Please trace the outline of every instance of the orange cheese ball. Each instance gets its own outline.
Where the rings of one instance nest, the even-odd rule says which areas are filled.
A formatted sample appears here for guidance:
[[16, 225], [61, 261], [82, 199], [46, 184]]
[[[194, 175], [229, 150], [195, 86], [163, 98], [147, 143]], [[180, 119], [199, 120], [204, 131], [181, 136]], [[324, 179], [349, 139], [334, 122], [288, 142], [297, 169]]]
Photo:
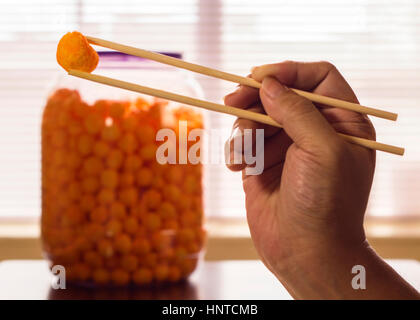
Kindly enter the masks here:
[[159, 229], [161, 226], [161, 219], [158, 215], [153, 213], [148, 213], [150, 214], [147, 214], [144, 220], [144, 224], [147, 229], [151, 231], [155, 231]]
[[175, 257], [178, 262], [182, 262], [183, 261], [187, 258], [188, 254], [187, 250], [183, 247], [181, 246], [179, 246], [175, 248]]
[[111, 217], [116, 219], [123, 220], [126, 216], [126, 209], [124, 205], [122, 203], [118, 202], [113, 202], [110, 207], [110, 213]]
[[118, 174], [115, 170], [109, 169], [102, 171], [101, 176], [101, 183], [103, 187], [112, 189], [116, 187], [118, 183]]
[[82, 197], [80, 200], [80, 207], [82, 210], [83, 211], [92, 211], [96, 204], [96, 200], [95, 199], [92, 195], [86, 194], [82, 196]]
[[74, 152], [72, 152], [66, 155], [65, 164], [68, 167], [72, 169], [76, 169], [79, 168], [82, 163], [82, 159], [80, 155]]
[[181, 261], [181, 270], [182, 274], [184, 277], [189, 275], [190, 274], [195, 270], [198, 260], [197, 258], [186, 258]]
[[190, 197], [182, 197], [178, 200], [177, 207], [178, 208], [182, 211], [190, 209], [192, 207], [193, 201]]
[[115, 240], [114, 244], [117, 251], [124, 254], [125, 253], [129, 253], [131, 250], [132, 246], [132, 242], [129, 236], [125, 234], [119, 234], [115, 239]]
[[128, 284], [130, 280], [130, 274], [126, 271], [122, 269], [116, 269], [112, 271], [111, 275], [111, 279], [114, 284], [118, 286], [123, 286]]
[[185, 244], [183, 245], [193, 242], [195, 239], [195, 235], [194, 230], [193, 230], [189, 228], [183, 228], [178, 231], [176, 237], [177, 241], [181, 244]]
[[120, 257], [115, 256], [111, 258], [107, 258], [105, 261], [104, 266], [110, 271], [119, 267], [120, 267]]
[[104, 167], [101, 159], [97, 157], [91, 156], [84, 161], [83, 165], [83, 169], [86, 174], [91, 175], [96, 175], [101, 173]]
[[169, 266], [168, 273], [168, 280], [171, 282], [176, 282], [180, 280], [181, 278], [181, 270], [176, 266]]
[[85, 118], [87, 114], [88, 115], [90, 111], [90, 107], [87, 103], [83, 102], [80, 103], [75, 106], [74, 105], [72, 112], [73, 110], [74, 115], [78, 118]]
[[137, 219], [133, 217], [128, 217], [130, 218], [125, 219], [124, 224], [124, 231], [127, 233], [132, 235], [136, 234], [137, 229], [138, 231], [139, 225]]
[[68, 123], [67, 128], [68, 132], [70, 135], [71, 136], [76, 136], [82, 133], [83, 131], [83, 127], [81, 123], [71, 120], [67, 120]]
[[163, 264], [160, 264], [156, 266], [154, 270], [154, 275], [155, 279], [159, 281], [163, 281], [167, 280], [169, 273], [169, 269], [167, 265]]
[[120, 130], [118, 126], [114, 124], [111, 125], [106, 127], [102, 129], [101, 136], [102, 139], [107, 142], [111, 142], [115, 141], [119, 138], [121, 134]]
[[97, 156], [101, 158], [103, 158], [107, 156], [110, 150], [110, 148], [108, 144], [106, 142], [102, 141], [98, 141], [94, 144], [93, 149], [93, 153]]
[[121, 119], [124, 114], [126, 109], [126, 104], [118, 102], [114, 102], [109, 105], [109, 116], [111, 116], [113, 118], [119, 119], [120, 117]]
[[198, 190], [200, 191], [199, 193], [201, 194], [201, 190], [199, 190], [199, 184], [200, 185], [199, 181], [192, 175], [190, 174], [186, 176], [184, 181], [183, 182], [183, 190], [188, 193], [192, 193], [197, 190]]
[[149, 125], [145, 124], [145, 125], [140, 126], [137, 131], [137, 137], [139, 141], [142, 145], [151, 144], [155, 143], [156, 139], [156, 133], [154, 129]]
[[123, 255], [121, 259], [121, 267], [125, 270], [129, 272], [132, 272], [136, 270], [139, 264], [138, 259], [135, 255]]
[[128, 206], [132, 206], [135, 205], [138, 199], [138, 192], [136, 188], [132, 187], [128, 187], [128, 188], [122, 188], [119, 194], [119, 198], [121, 202]]
[[140, 168], [142, 164], [142, 160], [139, 156], [135, 155], [128, 155], [125, 160], [124, 165], [124, 169], [128, 171], [136, 171]]
[[123, 227], [121, 222], [120, 221], [116, 219], [112, 219], [106, 224], [105, 229], [105, 234], [106, 236], [111, 238], [116, 236], [121, 232]]
[[153, 248], [156, 252], [162, 252], [167, 250], [171, 245], [171, 237], [161, 232], [156, 232], [151, 235], [151, 241]]
[[87, 238], [83, 236], [83, 234], [79, 236], [78, 237], [74, 242], [76, 248], [81, 251], [86, 251], [90, 249], [92, 249], [92, 244]]
[[152, 271], [148, 268], [146, 268], [142, 267], [133, 273], [133, 280], [135, 284], [142, 285], [149, 284], [151, 283], [153, 279], [153, 275]]
[[62, 131], [57, 131], [51, 138], [51, 142], [54, 147], [58, 148], [63, 147], [66, 143], [67, 139], [67, 135], [66, 132]]
[[144, 167], [139, 170], [137, 174], [137, 184], [141, 187], [146, 187], [152, 184], [153, 178], [153, 174], [152, 170], [146, 167]]
[[84, 256], [84, 260], [86, 264], [92, 267], [101, 267], [103, 264], [103, 260], [102, 256], [97, 252], [92, 250], [90, 251], [85, 252]]
[[150, 107], [150, 103], [146, 100], [140, 97], [139, 96], [136, 100], [135, 104], [136, 108], [143, 111], [149, 108]]
[[107, 100], [102, 99], [95, 101], [91, 108], [90, 109], [97, 114], [104, 118], [108, 115], [110, 104], [111, 103]]
[[180, 167], [176, 165], [170, 165], [166, 173], [166, 177], [169, 183], [179, 184], [183, 178], [183, 169]]
[[139, 224], [138, 228], [135, 235], [136, 238], [147, 238], [149, 235], [147, 230], [144, 225], [143, 226], [140, 222], [142, 220], [139, 220]]
[[120, 149], [129, 154], [131, 154], [137, 149], [138, 145], [138, 143], [136, 137], [131, 133], [125, 133], [121, 138], [119, 141], [119, 145]]
[[177, 215], [176, 209], [174, 205], [169, 202], [164, 202], [160, 204], [158, 211], [159, 215], [164, 219], [174, 219]]
[[178, 202], [179, 199], [183, 197], [181, 197], [181, 192], [180, 188], [175, 185], [171, 184], [172, 185], [167, 185], [166, 187], [163, 191], [164, 198], [168, 200], [170, 202], [174, 203]]
[[120, 185], [123, 187], [129, 187], [133, 185], [135, 181], [135, 177], [133, 173], [129, 172], [125, 172], [121, 174], [120, 179]]
[[100, 132], [104, 126], [105, 122], [102, 116], [98, 114], [94, 113], [89, 113], [86, 117], [84, 121], [84, 127], [87, 133], [92, 134], [96, 134]]
[[178, 221], [174, 219], [165, 219], [163, 223], [163, 229], [167, 229], [169, 230], [176, 231], [178, 229], [179, 225]]
[[65, 225], [70, 226], [78, 225], [78, 224], [82, 222], [84, 217], [83, 213], [78, 206], [74, 205], [72, 205], [64, 212], [63, 219], [65, 219]]
[[99, 57], [95, 50], [91, 46], [86, 39], [80, 32], [74, 31], [65, 34], [60, 40], [57, 47], [57, 51], [56, 55], [57, 61], [67, 72], [71, 69], [79, 70], [87, 72], [92, 72], [96, 67], [99, 61]]
[[95, 223], [92, 223], [85, 225], [84, 232], [84, 234], [86, 238], [91, 240], [92, 241], [96, 241], [102, 237], [104, 235], [105, 231], [104, 227], [102, 225]]
[[93, 139], [90, 135], [84, 134], [78, 138], [77, 147], [81, 155], [87, 155], [91, 153], [93, 148], [94, 141]]
[[55, 255], [56, 261], [60, 264], [72, 264], [78, 261], [79, 257], [79, 253], [77, 251], [75, 247], [71, 246], [70, 247], [66, 247], [58, 249], [58, 247], [55, 251]]
[[194, 254], [199, 252], [201, 249], [201, 248], [200, 244], [193, 242], [186, 244], [186, 249], [188, 253]]
[[192, 227], [200, 224], [200, 216], [196, 213], [192, 211], [186, 211], [181, 214], [180, 219], [181, 225], [184, 227]]
[[151, 253], [147, 254], [143, 257], [142, 261], [146, 267], [154, 268], [157, 264], [158, 260], [158, 257], [156, 253]]
[[109, 215], [108, 209], [107, 208], [103, 206], [98, 206], [100, 207], [97, 207], [90, 212], [90, 218], [92, 222], [96, 223], [101, 224], [105, 223], [108, 219]]
[[107, 158], [106, 163], [109, 168], [116, 169], [120, 168], [120, 167], [122, 164], [124, 157], [123, 153], [119, 150], [118, 149], [114, 149], [110, 151]]
[[98, 202], [102, 204], [109, 204], [113, 202], [115, 198], [115, 194], [113, 190], [108, 188], [104, 188], [102, 189], [101, 189], [98, 195]]
[[139, 125], [138, 121], [135, 117], [131, 116], [129, 116], [122, 119], [122, 128], [127, 132], [131, 132], [135, 131], [139, 129]]
[[87, 264], [83, 263], [79, 263], [75, 265], [74, 265], [73, 269], [75, 276], [76, 279], [81, 281], [85, 281], [89, 278], [91, 274], [91, 270], [89, 266]]
[[65, 184], [70, 181], [71, 177], [71, 171], [65, 168], [59, 168], [58, 170], [57, 168], [56, 179], [56, 183], [61, 186]]
[[95, 283], [102, 285], [107, 284], [110, 280], [110, 272], [106, 269], [104, 268], [94, 269], [92, 276]]
[[157, 208], [161, 202], [162, 196], [158, 191], [154, 189], [151, 189], [144, 192], [142, 199], [146, 206], [148, 208], [153, 210]]
[[136, 238], [133, 243], [133, 245], [132, 249], [135, 254], [140, 255], [144, 255], [150, 252], [151, 250], [151, 246], [149, 241], [145, 238]]
[[113, 256], [114, 254], [114, 248], [112, 242], [106, 239], [101, 239], [98, 243], [98, 250], [101, 255], [106, 258], [109, 258]]
[[162, 177], [155, 177], [155, 178], [152, 182], [151, 187], [155, 188], [156, 189], [163, 189], [165, 187], [166, 183]]
[[153, 144], [147, 144], [140, 149], [140, 154], [145, 161], [150, 161], [155, 159], [156, 158], [156, 154], [157, 146]]
[[99, 180], [95, 177], [92, 176], [84, 178], [81, 182], [81, 186], [83, 191], [87, 193], [92, 193], [96, 192], [99, 188]]

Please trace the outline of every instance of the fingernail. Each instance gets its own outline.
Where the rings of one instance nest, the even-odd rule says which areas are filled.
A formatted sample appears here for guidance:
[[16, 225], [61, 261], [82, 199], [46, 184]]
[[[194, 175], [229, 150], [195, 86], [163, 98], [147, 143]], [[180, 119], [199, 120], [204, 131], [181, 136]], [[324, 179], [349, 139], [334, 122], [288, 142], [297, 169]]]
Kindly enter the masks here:
[[228, 104], [227, 100], [229, 99], [236, 94], [236, 91], [235, 91], [231, 93], [226, 95], [226, 96], [223, 97], [223, 102], [225, 105], [229, 105]]
[[274, 99], [278, 96], [283, 92], [285, 91], [285, 87], [280, 83], [278, 81], [271, 77], [265, 77], [263, 80], [262, 85], [262, 89], [264, 92], [269, 98]]
[[230, 93], [225, 96], [224, 95], [224, 100], [225, 102], [226, 98], [230, 97], [236, 94], [241, 90], [242, 86], [240, 85], [238, 85], [234, 91]]

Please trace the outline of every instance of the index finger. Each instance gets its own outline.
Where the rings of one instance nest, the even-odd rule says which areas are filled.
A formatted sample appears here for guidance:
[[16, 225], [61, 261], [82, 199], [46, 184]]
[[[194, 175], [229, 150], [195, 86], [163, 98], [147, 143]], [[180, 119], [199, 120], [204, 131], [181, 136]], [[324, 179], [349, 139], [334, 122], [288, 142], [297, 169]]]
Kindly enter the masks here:
[[352, 102], [358, 102], [356, 97], [352, 89], [334, 65], [328, 62], [305, 62], [286, 61], [278, 63], [255, 67], [252, 71], [252, 78], [260, 82], [267, 76], [273, 76], [281, 83], [287, 86], [302, 90], [309, 91], [319, 94]]
[[[281, 83], [289, 87], [312, 92], [321, 95], [339, 99], [351, 102], [358, 103], [358, 99], [350, 86], [334, 65], [328, 62], [303, 62], [287, 61], [279, 63], [263, 65], [252, 69], [252, 76], [255, 80], [260, 81], [269, 76], [274, 77]], [[375, 137], [375, 131], [367, 116], [353, 111], [330, 107], [316, 104], [322, 113], [327, 119], [339, 132], [371, 139]]]

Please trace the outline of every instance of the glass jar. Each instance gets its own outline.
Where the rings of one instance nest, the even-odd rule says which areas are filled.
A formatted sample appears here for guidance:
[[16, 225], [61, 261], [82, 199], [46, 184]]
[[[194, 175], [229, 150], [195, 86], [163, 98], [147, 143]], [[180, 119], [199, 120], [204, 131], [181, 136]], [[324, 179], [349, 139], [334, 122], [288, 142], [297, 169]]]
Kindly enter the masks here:
[[[49, 97], [43, 113], [42, 126], [42, 211], [41, 228], [43, 250], [52, 265], [62, 265], [65, 269], [67, 281], [83, 285], [104, 286], [144, 285], [179, 281], [188, 277], [195, 269], [204, 244], [205, 233], [203, 225], [202, 165], [190, 163], [160, 164], [156, 159], [156, 151], [163, 142], [155, 140], [159, 129], [172, 129], [177, 139], [175, 143], [177, 149], [182, 147], [178, 141], [180, 120], [187, 121], [187, 131], [203, 127], [203, 117], [197, 110], [169, 102], [71, 77], [65, 75], [57, 81], [56, 88]], [[190, 76], [179, 70], [150, 61], [116, 52], [99, 52], [100, 60], [97, 72], [104, 75], [190, 96], [200, 96], [200, 89]], [[195, 143], [188, 141], [184, 148], [189, 148]]]

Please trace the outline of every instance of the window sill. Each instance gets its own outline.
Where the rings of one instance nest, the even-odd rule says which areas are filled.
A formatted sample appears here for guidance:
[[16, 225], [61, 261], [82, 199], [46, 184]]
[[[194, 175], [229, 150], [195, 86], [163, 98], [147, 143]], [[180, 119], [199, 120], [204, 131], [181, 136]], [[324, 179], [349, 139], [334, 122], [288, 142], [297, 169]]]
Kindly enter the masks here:
[[[370, 243], [381, 256], [385, 258], [413, 259], [420, 260], [420, 218], [416, 219], [383, 220], [370, 218], [365, 224], [367, 236]], [[245, 220], [241, 219], [232, 219], [214, 218], [208, 220], [206, 224], [206, 228], [208, 232], [208, 239], [205, 257], [208, 260], [234, 260], [257, 259], [258, 257], [251, 240], [249, 230]], [[37, 222], [19, 223], [4, 223], [0, 222], [0, 260], [11, 259], [37, 259], [42, 258], [41, 244], [39, 238], [39, 225]]]

